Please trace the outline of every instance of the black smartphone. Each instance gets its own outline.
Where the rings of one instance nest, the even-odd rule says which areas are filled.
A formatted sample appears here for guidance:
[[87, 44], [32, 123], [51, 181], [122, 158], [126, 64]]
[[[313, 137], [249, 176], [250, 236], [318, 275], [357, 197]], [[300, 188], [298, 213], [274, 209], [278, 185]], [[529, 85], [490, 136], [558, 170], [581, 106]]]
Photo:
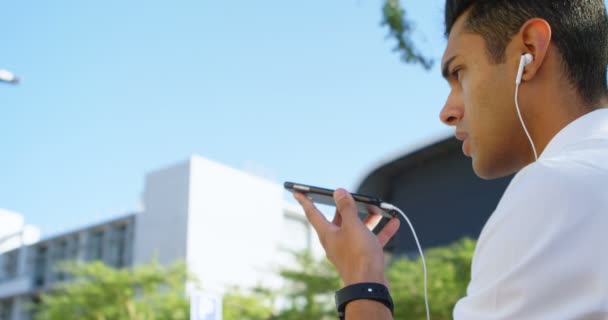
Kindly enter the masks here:
[[[300, 192], [304, 194], [312, 201], [316, 203], [333, 206], [336, 206], [333, 197], [334, 190], [323, 188], [297, 183], [288, 182], [284, 182], [284, 188], [292, 192]], [[368, 209], [370, 205], [380, 208], [381, 213], [384, 217], [393, 218], [396, 214], [396, 212], [386, 210], [381, 208], [382, 200], [374, 197], [355, 193], [350, 193], [354, 199], [360, 214], [367, 215], [369, 211]]]

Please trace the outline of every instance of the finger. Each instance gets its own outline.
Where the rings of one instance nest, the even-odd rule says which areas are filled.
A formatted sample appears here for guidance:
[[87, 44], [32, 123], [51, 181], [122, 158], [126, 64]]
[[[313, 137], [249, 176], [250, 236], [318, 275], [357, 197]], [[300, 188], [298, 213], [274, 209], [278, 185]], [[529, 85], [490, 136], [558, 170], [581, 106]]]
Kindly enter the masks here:
[[367, 216], [364, 220], [364, 223], [366, 226], [370, 231], [374, 229], [382, 219], [382, 216], [380, 212], [380, 209], [375, 206], [368, 206], [368, 212], [369, 212]]
[[357, 212], [358, 212], [355, 202], [351, 195], [346, 190], [342, 189], [337, 189], [334, 193], [334, 200], [336, 203], [337, 211], [339, 211], [343, 222], [353, 223], [354, 222], [360, 222]]
[[329, 227], [330, 223], [324, 216], [305, 195], [299, 192], [295, 192], [294, 195], [295, 198], [300, 204], [304, 210], [307, 218], [320, 237], [324, 234]]
[[335, 213], [334, 217], [332, 221], [333, 224], [337, 226], [341, 226], [342, 222], [342, 218], [338, 210], [336, 210]]
[[377, 237], [382, 246], [384, 247], [389, 240], [394, 236], [399, 228], [400, 224], [400, 220], [396, 217], [395, 217], [391, 219], [377, 235]]

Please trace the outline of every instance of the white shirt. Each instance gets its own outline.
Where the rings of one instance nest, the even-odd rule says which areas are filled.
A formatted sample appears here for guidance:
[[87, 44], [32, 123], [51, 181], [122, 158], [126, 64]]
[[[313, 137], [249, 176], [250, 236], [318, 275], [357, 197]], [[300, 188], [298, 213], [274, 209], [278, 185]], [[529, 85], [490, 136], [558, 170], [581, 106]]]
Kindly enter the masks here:
[[467, 290], [467, 295], [458, 302], [454, 310], [454, 320], [552, 319], [608, 319], [608, 109], [598, 109], [574, 121], [561, 130], [549, 143], [537, 161], [521, 170], [510, 183], [496, 209], [482, 230], [472, 261], [471, 280]]

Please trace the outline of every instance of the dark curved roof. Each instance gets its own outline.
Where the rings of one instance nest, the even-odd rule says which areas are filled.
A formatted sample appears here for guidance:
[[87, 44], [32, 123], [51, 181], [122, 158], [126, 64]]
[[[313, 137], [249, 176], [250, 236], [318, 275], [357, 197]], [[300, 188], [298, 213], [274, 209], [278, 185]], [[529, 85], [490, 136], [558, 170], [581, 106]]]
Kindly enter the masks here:
[[372, 168], [360, 181], [357, 186], [357, 193], [368, 194], [381, 198], [386, 199], [388, 195], [388, 190], [391, 184], [386, 182], [391, 180], [395, 175], [413, 168], [421, 166], [426, 162], [434, 158], [440, 157], [450, 152], [460, 151], [462, 143], [453, 137], [453, 132], [445, 133], [430, 139], [413, 147], [401, 152], [397, 156], [384, 161]]
[[[420, 236], [420, 241], [427, 247], [443, 246], [466, 237], [477, 238], [489, 216], [494, 211], [513, 175], [491, 180], [484, 180], [476, 175], [470, 158], [463, 154], [461, 150], [462, 143], [450, 134], [431, 139], [376, 166], [362, 179], [356, 192], [377, 197], [405, 210]], [[416, 245], [411, 239], [410, 229], [401, 228], [385, 247], [386, 251], [399, 255], [416, 252]], [[383, 228], [383, 221], [378, 225], [377, 230]]]

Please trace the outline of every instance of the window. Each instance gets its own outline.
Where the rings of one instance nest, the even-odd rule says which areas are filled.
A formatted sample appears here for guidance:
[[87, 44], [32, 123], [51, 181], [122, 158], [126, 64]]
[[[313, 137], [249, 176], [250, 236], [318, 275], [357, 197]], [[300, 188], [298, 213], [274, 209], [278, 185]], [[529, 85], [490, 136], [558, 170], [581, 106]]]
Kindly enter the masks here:
[[[56, 243], [53, 258], [53, 263], [56, 267], [58, 262], [59, 263], [63, 261], [68, 260], [69, 256], [68, 255], [68, 244], [67, 240], [63, 239]], [[56, 280], [60, 281], [65, 279], [65, 273], [61, 272], [56, 272], [55, 276]]]
[[58, 262], [61, 261], [66, 260], [68, 257], [68, 244], [66, 240], [60, 240], [56, 245], [54, 260]]
[[76, 260], [80, 257], [78, 257], [79, 249], [79, 241], [80, 239], [78, 234], [74, 234], [68, 242], [68, 246], [66, 259], [72, 260]]
[[18, 272], [19, 249], [5, 253], [3, 256], [3, 271], [5, 279], [11, 279], [16, 277]]
[[45, 282], [46, 263], [47, 253], [47, 246], [41, 246], [36, 249], [34, 260], [34, 286], [39, 287], [44, 286]]
[[90, 235], [88, 240], [87, 253], [88, 260], [103, 260], [103, 250], [104, 230], [99, 230], [97, 231], [93, 231]]
[[111, 244], [110, 252], [112, 253], [112, 262], [111, 262], [113, 266], [119, 268], [123, 267], [127, 265], [127, 259], [126, 255], [127, 251], [127, 245], [129, 244], [128, 237], [128, 227], [126, 224], [114, 226], [113, 233], [113, 238]]
[[10, 320], [12, 315], [12, 299], [2, 299], [4, 300], [0, 300], [0, 320]]

